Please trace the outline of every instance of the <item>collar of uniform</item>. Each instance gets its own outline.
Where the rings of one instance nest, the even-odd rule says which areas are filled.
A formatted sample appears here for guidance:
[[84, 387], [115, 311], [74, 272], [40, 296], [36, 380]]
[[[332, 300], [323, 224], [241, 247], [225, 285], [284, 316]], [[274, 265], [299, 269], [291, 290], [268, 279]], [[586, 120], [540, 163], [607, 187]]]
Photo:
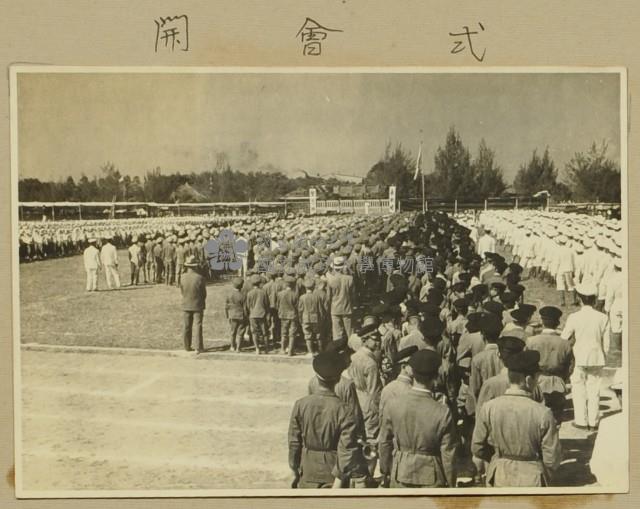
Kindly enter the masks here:
[[330, 396], [336, 396], [334, 391], [320, 385], [319, 385], [316, 391], [313, 392], [317, 395]]
[[427, 389], [419, 388], [418, 387], [412, 386], [411, 390], [418, 394], [426, 394], [432, 397], [433, 397], [433, 392]]
[[406, 384], [411, 385], [412, 383], [412, 379], [408, 376], [404, 374], [400, 373], [397, 377], [396, 379], [401, 382]]
[[507, 395], [520, 396], [532, 398], [530, 397], [532, 396], [530, 392], [522, 389], [518, 389], [508, 388], [505, 392], [504, 394]]
[[544, 328], [542, 330], [542, 334], [553, 334], [557, 335], [559, 334], [557, 330], [556, 329]]
[[485, 346], [485, 350], [496, 350], [498, 349], [498, 345], [495, 343], [487, 343]]

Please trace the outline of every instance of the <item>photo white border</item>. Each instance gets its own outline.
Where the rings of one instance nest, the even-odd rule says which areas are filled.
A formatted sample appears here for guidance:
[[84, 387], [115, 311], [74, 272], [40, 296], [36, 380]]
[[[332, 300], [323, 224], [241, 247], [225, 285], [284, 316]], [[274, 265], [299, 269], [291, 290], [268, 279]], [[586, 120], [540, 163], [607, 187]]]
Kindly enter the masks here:
[[[220, 498], [305, 497], [343, 497], [492, 495], [552, 495], [628, 493], [630, 473], [629, 452], [627, 448], [627, 475], [624, 489], [614, 489], [604, 486], [586, 487], [499, 488], [351, 489], [334, 490], [324, 489], [195, 489], [148, 490], [24, 490], [22, 484], [22, 411], [19, 259], [18, 247], [19, 225], [17, 209], [18, 199], [18, 97], [17, 74], [276, 74], [564, 74], [619, 74], [620, 84], [620, 158], [621, 180], [621, 212], [623, 241], [626, 306], [623, 317], [623, 368], [625, 375], [625, 389], [629, 388], [629, 330], [628, 326], [629, 298], [628, 192], [628, 120], [627, 71], [625, 67], [520, 66], [514, 67], [437, 67], [415, 66], [389, 67], [206, 67], [154, 66], [69, 66], [16, 64], [9, 67], [11, 166], [12, 276], [13, 362], [15, 493], [19, 499], [95, 498], [181, 498], [204, 497]], [[630, 444], [629, 407], [629, 390], [623, 390], [623, 413], [627, 419], [627, 435], [626, 444]]]

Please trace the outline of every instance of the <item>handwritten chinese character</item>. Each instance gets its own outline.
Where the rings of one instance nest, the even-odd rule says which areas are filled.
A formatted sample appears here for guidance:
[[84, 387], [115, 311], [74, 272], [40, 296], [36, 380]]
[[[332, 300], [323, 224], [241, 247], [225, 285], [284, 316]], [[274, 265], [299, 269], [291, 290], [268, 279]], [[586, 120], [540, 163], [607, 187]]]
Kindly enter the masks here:
[[357, 263], [357, 269], [359, 273], [372, 272], [376, 269], [375, 268], [373, 256], [369, 255], [363, 255]]
[[[468, 48], [471, 53], [475, 59], [481, 62], [483, 61], [486, 53], [486, 47], [480, 56], [477, 55], [474, 49], [471, 36], [479, 34], [479, 31], [470, 31], [469, 26], [463, 26], [463, 32], [459, 33], [449, 33], [450, 36], [455, 37], [465, 36], [467, 40]], [[456, 54], [461, 52], [465, 50], [466, 46], [463, 40], [457, 40], [453, 42], [455, 45], [451, 51], [452, 54]], [[480, 26], [481, 31], [484, 31], [485, 29], [481, 22], [477, 24]]]
[[161, 17], [154, 21], [156, 25], [156, 32], [155, 51], [158, 52], [158, 48], [173, 51], [176, 49], [183, 51], [189, 51], [188, 18], [186, 14], [177, 16]]
[[328, 36], [328, 32], [342, 32], [342, 30], [328, 28], [321, 25], [314, 20], [307, 17], [304, 23], [296, 35], [296, 39], [299, 35], [303, 44], [303, 56], [317, 56], [321, 55], [322, 49], [321, 41], [325, 40]]

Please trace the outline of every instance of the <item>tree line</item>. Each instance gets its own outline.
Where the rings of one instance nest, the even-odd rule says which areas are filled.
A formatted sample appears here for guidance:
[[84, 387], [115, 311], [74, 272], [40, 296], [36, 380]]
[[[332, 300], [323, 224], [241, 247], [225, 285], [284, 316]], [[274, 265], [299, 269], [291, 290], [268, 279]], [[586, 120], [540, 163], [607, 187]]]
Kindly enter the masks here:
[[[509, 193], [527, 197], [544, 190], [548, 191], [554, 200], [582, 202], [621, 202], [621, 175], [619, 166], [607, 156], [608, 147], [604, 142], [599, 145], [594, 142], [586, 151], [577, 153], [565, 164], [562, 173], [550, 156], [548, 146], [541, 154], [536, 148], [529, 159], [521, 164], [511, 187], [506, 184], [502, 167], [497, 164], [495, 151], [482, 139], [474, 156], [462, 141], [458, 132], [452, 127], [447, 134], [444, 144], [436, 150], [432, 172], [424, 171], [426, 197], [475, 202]], [[305, 190], [310, 187], [338, 185], [338, 181], [310, 176], [291, 177], [271, 165], [258, 171], [245, 172], [234, 170], [225, 157], [219, 157], [214, 169], [201, 172], [163, 174], [160, 168], [150, 170], [142, 177], [125, 175], [112, 162], [101, 166], [99, 175], [92, 178], [83, 175], [77, 181], [70, 177], [56, 182], [27, 178], [19, 180], [19, 197], [21, 201], [114, 201], [193, 202], [275, 201], [295, 190]], [[399, 199], [419, 198], [421, 194], [420, 176], [415, 180], [417, 158], [399, 144], [388, 143], [382, 155], [367, 173], [363, 183], [369, 185], [396, 186]]]
[[[474, 158], [456, 130], [452, 127], [449, 131], [443, 146], [438, 147], [434, 158], [433, 171], [425, 172], [425, 193], [428, 198], [477, 202], [492, 197], [498, 197], [506, 193], [529, 197], [540, 191], [548, 191], [554, 200], [581, 202], [621, 202], [621, 175], [619, 166], [607, 156], [608, 145], [604, 142], [599, 145], [594, 142], [585, 152], [577, 152], [565, 165], [562, 174], [550, 156], [548, 147], [540, 154], [536, 148], [529, 159], [521, 164], [510, 189], [506, 184], [502, 168], [496, 162], [495, 152], [482, 138]], [[420, 176], [415, 181], [417, 159], [399, 143], [394, 147], [388, 144], [383, 155], [368, 173], [365, 180], [366, 184], [396, 184], [399, 198], [417, 198], [421, 196]]]

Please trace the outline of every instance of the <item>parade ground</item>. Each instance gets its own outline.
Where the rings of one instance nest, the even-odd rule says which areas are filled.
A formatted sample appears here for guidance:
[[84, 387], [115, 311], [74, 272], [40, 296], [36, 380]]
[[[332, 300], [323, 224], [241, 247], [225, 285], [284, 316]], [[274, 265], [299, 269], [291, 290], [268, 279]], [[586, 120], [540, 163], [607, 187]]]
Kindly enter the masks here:
[[[182, 351], [180, 297], [178, 288], [159, 285], [124, 286], [120, 291], [85, 292], [81, 257], [73, 257], [21, 265], [22, 389], [22, 428], [24, 488], [28, 490], [99, 490], [117, 486], [121, 490], [152, 489], [285, 488], [291, 480], [287, 462], [287, 428], [293, 402], [305, 394], [312, 372], [308, 358], [287, 359], [277, 355], [256, 357], [251, 351], [238, 354], [226, 353], [226, 327], [222, 304], [226, 280], [209, 285], [205, 322], [205, 345], [209, 352], [201, 356]], [[572, 412], [570, 402], [560, 431], [564, 457], [556, 483], [567, 486], [583, 486], [595, 483], [588, 466], [595, 435], [571, 427]], [[527, 301], [535, 304], [558, 303], [554, 290], [537, 281], [529, 281]], [[618, 407], [614, 395], [605, 389], [600, 405], [605, 415]], [[125, 285], [129, 276], [126, 257], [121, 251], [121, 279]]]
[[[22, 429], [24, 490], [102, 490], [118, 486], [120, 490], [181, 489], [286, 488], [290, 478], [287, 460], [287, 428], [293, 402], [306, 393], [307, 384], [312, 374], [308, 361], [301, 359], [258, 359], [254, 356], [205, 354], [199, 357], [186, 353], [177, 356], [151, 355], [130, 355], [113, 350], [110, 354], [83, 353], [22, 349]], [[573, 428], [569, 421], [564, 421], [560, 433], [564, 457], [556, 482], [566, 486], [584, 486], [595, 483], [588, 466], [595, 435]], [[604, 412], [618, 407], [614, 395], [604, 390], [601, 405]], [[568, 408], [566, 418], [571, 420], [572, 412]], [[460, 475], [464, 477], [464, 468], [461, 464]]]
[[[119, 253], [119, 270], [122, 286], [119, 291], [107, 291], [103, 272], [99, 274], [98, 292], [85, 292], [85, 274], [82, 257], [77, 256], [20, 264], [21, 343], [156, 349], [182, 349], [181, 329], [182, 319], [180, 289], [165, 284], [129, 286], [130, 272], [126, 251], [122, 249]], [[228, 325], [224, 315], [224, 295], [229, 286], [228, 279], [222, 278], [208, 285], [203, 328], [205, 348], [216, 349], [228, 346]], [[525, 301], [540, 307], [544, 305], [558, 305], [563, 311], [561, 327], [569, 313], [578, 310], [577, 306], [559, 306], [559, 292], [539, 280], [526, 280]]]

